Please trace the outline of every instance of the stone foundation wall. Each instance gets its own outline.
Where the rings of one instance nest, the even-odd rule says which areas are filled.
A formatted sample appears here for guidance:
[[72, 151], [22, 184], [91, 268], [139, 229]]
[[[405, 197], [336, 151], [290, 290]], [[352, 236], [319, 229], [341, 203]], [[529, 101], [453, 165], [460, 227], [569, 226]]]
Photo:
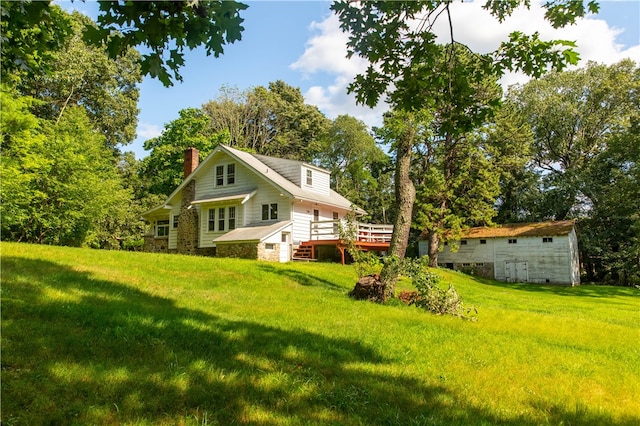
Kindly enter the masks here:
[[243, 258], [244, 259], [258, 259], [258, 250], [257, 243], [253, 242], [254, 243], [236, 243], [222, 244], [218, 243], [216, 253], [217, 257]]
[[250, 243], [234, 243], [222, 244], [218, 243], [216, 250], [216, 257], [224, 257], [237, 258], [278, 262], [280, 261], [280, 244], [276, 243], [273, 244], [273, 250], [267, 250], [265, 243], [248, 242]]
[[143, 252], [151, 252], [168, 253], [168, 237], [156, 237], [153, 235], [144, 235], [144, 241]]
[[273, 250], [267, 250], [265, 243], [259, 243], [257, 249], [257, 259], [260, 260], [276, 262], [280, 262], [280, 244], [276, 243], [272, 245], [274, 246]]
[[216, 247], [207, 247], [203, 248], [198, 248], [197, 253], [199, 256], [214, 257], [217, 255], [217, 251]]

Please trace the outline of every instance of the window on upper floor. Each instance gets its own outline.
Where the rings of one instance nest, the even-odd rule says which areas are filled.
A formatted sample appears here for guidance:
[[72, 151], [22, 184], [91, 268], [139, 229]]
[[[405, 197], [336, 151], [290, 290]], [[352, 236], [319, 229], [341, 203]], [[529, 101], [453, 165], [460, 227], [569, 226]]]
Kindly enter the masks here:
[[228, 164], [227, 167], [227, 184], [230, 185], [235, 183], [235, 164]]
[[216, 166], [216, 186], [220, 186], [224, 185], [224, 166], [220, 165], [218, 166]]
[[235, 179], [236, 175], [235, 164], [231, 163], [231, 164], [221, 165], [215, 166], [215, 185], [218, 186], [231, 185], [235, 184]]
[[480, 244], [487, 244], [487, 240], [485, 239], [481, 239], [480, 242]]
[[172, 225], [175, 230], [178, 226], [179, 218], [179, 214], [175, 214], [173, 217], [173, 221]]
[[460, 243], [460, 245], [467, 245], [467, 240], [461, 240]]
[[306, 184], [311, 186], [313, 183], [313, 179], [312, 170], [308, 169], [306, 171]]
[[508, 244], [515, 244], [517, 243], [517, 239], [508, 239]]
[[545, 243], [551, 243], [553, 242], [553, 238], [551, 237], [543, 237], [542, 242]]

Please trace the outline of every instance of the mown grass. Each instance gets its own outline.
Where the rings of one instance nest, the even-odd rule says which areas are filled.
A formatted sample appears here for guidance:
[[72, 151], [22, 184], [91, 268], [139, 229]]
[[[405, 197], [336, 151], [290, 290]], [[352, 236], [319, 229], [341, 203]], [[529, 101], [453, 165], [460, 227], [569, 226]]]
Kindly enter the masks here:
[[444, 282], [452, 282], [468, 304], [479, 307], [478, 322], [429, 314], [412, 307], [379, 305], [352, 301], [346, 295], [356, 279], [353, 268], [334, 264], [274, 264], [240, 260], [90, 250], [2, 243], [2, 424], [252, 424], [265, 425], [332, 424], [445, 424], [639, 424], [640, 416], [640, 294], [636, 289], [588, 286], [574, 288], [497, 283], [442, 270]]

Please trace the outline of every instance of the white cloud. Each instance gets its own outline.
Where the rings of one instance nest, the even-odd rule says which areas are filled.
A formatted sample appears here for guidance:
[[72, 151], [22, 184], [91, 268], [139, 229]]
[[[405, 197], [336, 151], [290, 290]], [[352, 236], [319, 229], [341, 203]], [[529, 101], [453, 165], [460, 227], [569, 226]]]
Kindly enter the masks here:
[[162, 128], [155, 124], [146, 123], [140, 122], [137, 127], [137, 132], [138, 138], [136, 139], [141, 139], [146, 140], [162, 135]]
[[[616, 36], [620, 34], [621, 29], [611, 27], [606, 21], [591, 16], [579, 20], [573, 25], [560, 29], [554, 29], [544, 18], [544, 10], [539, 3], [533, 2], [530, 9], [520, 8], [501, 24], [481, 7], [483, 2], [476, 1], [471, 3], [454, 3], [451, 7], [455, 39], [467, 45], [475, 51], [486, 53], [497, 49], [501, 41], [506, 40], [511, 32], [520, 31], [529, 34], [539, 31], [541, 39], [560, 39], [576, 41], [581, 59], [580, 67], [590, 61], [611, 64], [628, 57], [640, 63], [640, 45], [625, 48], [616, 42]], [[379, 126], [382, 121], [382, 113], [388, 109], [386, 105], [379, 105], [375, 110], [356, 105], [354, 96], [346, 94], [346, 88], [356, 74], [365, 70], [367, 63], [361, 58], [346, 59], [346, 45], [348, 38], [340, 29], [338, 19], [334, 14], [319, 23], [313, 22], [310, 28], [317, 33], [307, 41], [305, 52], [290, 67], [308, 76], [324, 73], [332, 76], [333, 82], [323, 86], [315, 85], [304, 93], [306, 102], [316, 105], [328, 116], [333, 118], [341, 114], [349, 114], [361, 119], [370, 126]], [[442, 16], [434, 29], [442, 42], [450, 40], [448, 23]], [[529, 77], [516, 73], [504, 75], [501, 81], [504, 87], [516, 83], [525, 83]]]

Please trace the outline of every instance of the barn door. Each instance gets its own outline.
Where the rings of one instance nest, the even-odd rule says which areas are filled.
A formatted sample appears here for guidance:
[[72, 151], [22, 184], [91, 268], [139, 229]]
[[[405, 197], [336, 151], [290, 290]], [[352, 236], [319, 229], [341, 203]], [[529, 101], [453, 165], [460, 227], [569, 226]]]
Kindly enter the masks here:
[[507, 261], [505, 264], [505, 275], [507, 282], [528, 282], [528, 262], [511, 261]]

